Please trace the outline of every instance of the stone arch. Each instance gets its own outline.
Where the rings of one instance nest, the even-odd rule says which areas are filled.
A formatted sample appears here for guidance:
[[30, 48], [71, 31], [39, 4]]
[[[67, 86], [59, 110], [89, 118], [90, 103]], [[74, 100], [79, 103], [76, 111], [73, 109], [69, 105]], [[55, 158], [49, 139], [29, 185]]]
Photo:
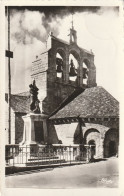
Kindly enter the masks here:
[[97, 129], [93, 128], [89, 128], [91, 129], [87, 129], [85, 132], [84, 137], [85, 143], [86, 141], [87, 135], [91, 133], [91, 132], [95, 132], [100, 133]]
[[101, 136], [100, 132], [96, 129], [91, 129], [93, 128], [89, 129], [85, 132], [84, 137], [84, 142], [85, 144], [89, 144], [91, 142], [89, 141], [94, 141], [95, 145], [95, 155], [96, 157], [100, 157], [101, 155], [100, 148], [104, 148], [102, 146], [101, 139], [100, 141]]
[[69, 52], [69, 56], [71, 54], [76, 58], [79, 63], [80, 59], [80, 52], [73, 48], [74, 49], [70, 49]]
[[80, 72], [81, 74], [79, 75], [83, 75], [81, 77], [81, 84], [82, 82], [84, 86], [85, 85], [89, 87], [96, 86], [96, 68], [94, 64], [93, 59], [90, 57], [83, 57], [81, 63], [81, 68]]
[[91, 68], [90, 62], [86, 57], [84, 60], [83, 58], [82, 65], [82, 81], [83, 85], [86, 85], [87, 87], [89, 80], [89, 72]]
[[117, 154], [118, 154], [119, 137], [119, 133], [118, 129], [112, 128], [110, 129], [105, 133], [104, 144], [104, 157], [108, 157], [115, 156]]
[[[76, 81], [78, 84], [79, 73], [80, 59], [80, 55], [79, 51], [75, 50], [76, 49], [71, 49], [69, 52], [69, 80]], [[74, 72], [72, 73], [75, 73], [75, 77], [74, 75], [71, 79], [71, 70], [72, 60], [73, 62], [74, 68]]]
[[91, 139], [92, 140], [89, 140], [88, 144], [91, 145], [95, 145], [95, 140]]
[[66, 60], [66, 54], [64, 50], [64, 48], [57, 48], [56, 53], [55, 51], [56, 65], [56, 76], [61, 78], [64, 79], [64, 75]]
[[64, 48], [60, 47], [58, 49], [57, 47], [56, 54], [58, 52], [63, 58], [65, 61], [66, 55], [66, 53]]
[[86, 58], [84, 58], [83, 61], [86, 65], [89, 70], [91, 67], [90, 61]]

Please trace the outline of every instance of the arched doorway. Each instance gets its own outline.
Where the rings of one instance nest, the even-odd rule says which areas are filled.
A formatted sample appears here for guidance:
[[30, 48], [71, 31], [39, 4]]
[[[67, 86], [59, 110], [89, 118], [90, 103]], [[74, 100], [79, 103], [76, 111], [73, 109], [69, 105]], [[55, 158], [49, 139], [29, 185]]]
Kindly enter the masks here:
[[117, 155], [116, 154], [116, 145], [115, 141], [110, 141], [109, 144], [109, 157]]
[[119, 137], [119, 133], [117, 129], [110, 129], [106, 132], [104, 142], [104, 156], [105, 158], [109, 157], [114, 156], [118, 153]]
[[91, 148], [93, 156], [98, 157], [100, 157], [100, 152], [99, 148], [101, 148], [100, 137], [100, 133], [97, 129], [91, 128], [87, 130], [86, 131], [84, 134], [84, 143], [90, 145], [92, 145]]

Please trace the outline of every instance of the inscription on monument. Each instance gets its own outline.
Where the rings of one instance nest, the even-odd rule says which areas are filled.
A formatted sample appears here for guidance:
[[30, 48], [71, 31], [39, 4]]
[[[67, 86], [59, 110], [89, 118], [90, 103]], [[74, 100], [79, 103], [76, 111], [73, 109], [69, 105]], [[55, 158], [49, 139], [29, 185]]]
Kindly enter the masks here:
[[44, 141], [43, 128], [43, 122], [41, 121], [34, 121], [34, 125], [35, 137], [35, 141], [38, 143], [42, 143]]

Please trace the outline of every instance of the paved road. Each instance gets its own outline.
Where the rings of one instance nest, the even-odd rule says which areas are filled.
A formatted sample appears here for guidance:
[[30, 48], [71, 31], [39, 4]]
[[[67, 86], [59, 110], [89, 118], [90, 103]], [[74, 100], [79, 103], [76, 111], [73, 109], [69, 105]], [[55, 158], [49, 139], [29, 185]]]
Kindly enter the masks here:
[[38, 172], [31, 173], [19, 175], [9, 176], [6, 177], [6, 187], [11, 188], [9, 187], [16, 188], [31, 188], [61, 188], [77, 188], [92, 187], [96, 188], [105, 187], [112, 188], [110, 187], [117, 188], [118, 186], [118, 158], [111, 158], [105, 161], [98, 162], [86, 164], [73, 166], [68, 166], [59, 168], [49, 169], [45, 169]]

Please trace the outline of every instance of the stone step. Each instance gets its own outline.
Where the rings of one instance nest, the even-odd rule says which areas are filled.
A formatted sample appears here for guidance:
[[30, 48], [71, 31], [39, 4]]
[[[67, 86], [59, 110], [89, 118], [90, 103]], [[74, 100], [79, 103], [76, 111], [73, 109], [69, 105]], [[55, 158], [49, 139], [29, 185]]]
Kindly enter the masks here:
[[41, 165], [54, 164], [58, 164], [67, 162], [64, 160], [66, 159], [60, 159], [62, 160], [56, 159], [52, 159], [54, 160], [50, 160], [36, 161], [31, 162], [33, 161], [29, 162], [28, 163], [27, 161], [26, 166], [30, 166]]

